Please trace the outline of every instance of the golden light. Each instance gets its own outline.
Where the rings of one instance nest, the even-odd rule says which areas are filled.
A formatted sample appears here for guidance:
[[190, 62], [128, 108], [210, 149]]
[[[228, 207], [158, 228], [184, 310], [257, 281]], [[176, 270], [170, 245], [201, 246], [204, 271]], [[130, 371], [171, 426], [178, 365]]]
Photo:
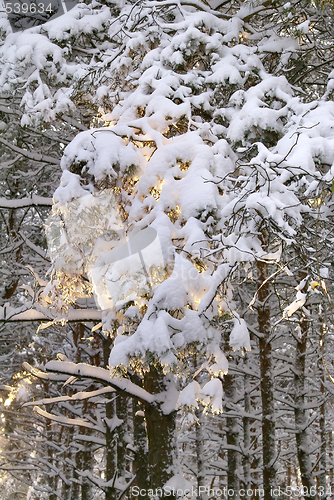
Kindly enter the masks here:
[[157, 201], [159, 200], [161, 192], [161, 188], [154, 186], [149, 191], [150, 195]]
[[180, 213], [181, 211], [179, 206], [177, 205], [176, 204], [175, 208], [165, 212], [166, 214], [169, 218], [173, 224], [178, 220], [180, 219]]
[[6, 399], [4, 403], [4, 405], [5, 407], [10, 406], [11, 403], [14, 399], [14, 397], [10, 397]]
[[197, 256], [196, 258], [192, 260], [192, 262], [196, 268], [199, 273], [200, 273], [204, 272], [207, 268], [207, 267]]
[[239, 43], [245, 43], [247, 40], [249, 36], [250, 35], [246, 32], [244, 32], [239, 34]]
[[180, 170], [183, 172], [188, 170], [191, 164], [191, 162], [190, 161], [184, 162], [181, 160], [177, 160], [177, 165], [178, 165]]

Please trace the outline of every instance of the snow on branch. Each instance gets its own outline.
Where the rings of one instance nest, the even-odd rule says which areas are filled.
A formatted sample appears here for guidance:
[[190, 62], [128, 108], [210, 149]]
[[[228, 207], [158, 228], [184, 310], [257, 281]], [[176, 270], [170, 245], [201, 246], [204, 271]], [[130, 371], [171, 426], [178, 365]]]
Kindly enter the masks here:
[[52, 198], [39, 196], [33, 194], [30, 199], [29, 197], [19, 199], [15, 199], [9, 200], [5, 198], [0, 198], [0, 208], [5, 209], [14, 209], [25, 208], [31, 206], [52, 206], [53, 202]]
[[37, 368], [33, 367], [29, 364], [29, 363], [25, 362], [22, 365], [23, 369], [30, 373], [36, 377], [42, 380], [48, 380], [60, 382], [65, 382], [65, 384], [68, 380], [68, 378], [66, 375], [62, 375], [51, 373], [46, 373], [42, 371]]
[[19, 234], [24, 241], [28, 247], [44, 259], [48, 260], [47, 257], [47, 252], [40, 247], [31, 242], [22, 232], [23, 231], [19, 231]]
[[87, 420], [76, 418], [78, 419], [72, 419], [67, 417], [54, 415], [36, 406], [34, 410], [37, 414], [48, 419], [59, 423], [63, 425], [70, 425], [70, 426], [74, 425], [87, 428], [104, 433], [105, 433], [105, 429], [103, 429], [93, 424], [86, 421]]
[[52, 157], [36, 153], [31, 153], [28, 151], [24, 149], [18, 147], [0, 137], [0, 143], [1, 143], [13, 151], [19, 153], [23, 156], [32, 160], [40, 162], [43, 162], [59, 166], [59, 160]]
[[[204, 3], [194, 0], [184, 0], [176, 1], [171, 0], [163, 2], [163, 7], [175, 5], [173, 6], [186, 6], [193, 7], [199, 11], [206, 12], [214, 15], [219, 18], [226, 19], [231, 19], [233, 15], [226, 14], [210, 8], [209, 4], [205, 5]], [[149, 4], [150, 7], [161, 7], [161, 2], [155, 1], [151, 1]]]
[[110, 371], [99, 367], [95, 367], [88, 364], [80, 363], [76, 364], [71, 362], [54, 361], [46, 363], [45, 368], [47, 371], [70, 375], [78, 377], [83, 377], [93, 379], [102, 382], [106, 382], [112, 387], [126, 393], [130, 396], [147, 403], [153, 404], [155, 401], [155, 397], [129, 380], [122, 378], [111, 377]]
[[115, 389], [111, 387], [105, 387], [95, 391], [88, 391], [75, 393], [73, 396], [63, 396], [52, 398], [46, 398], [36, 401], [26, 403], [22, 406], [34, 406], [43, 404], [43, 405], [69, 401], [80, 401], [108, 393], [115, 392]]
[[[49, 309], [37, 310], [32, 308], [22, 311], [9, 308], [8, 312], [6, 306], [0, 308], [0, 322], [9, 322], [24, 321], [24, 322], [49, 320], [51, 311]], [[70, 322], [87, 321], [101, 321], [101, 311], [94, 309], [72, 309], [66, 314], [66, 318], [51, 318], [57, 320], [61, 321], [63, 319]]]

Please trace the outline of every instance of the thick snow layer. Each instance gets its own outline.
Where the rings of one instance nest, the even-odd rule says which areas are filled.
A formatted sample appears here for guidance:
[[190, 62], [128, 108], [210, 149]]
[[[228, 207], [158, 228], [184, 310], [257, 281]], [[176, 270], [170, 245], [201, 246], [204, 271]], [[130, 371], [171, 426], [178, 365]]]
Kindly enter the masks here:
[[197, 381], [193, 381], [184, 388], [181, 392], [179, 396], [178, 403], [180, 406], [184, 405], [188, 407], [191, 407], [198, 408], [198, 400], [200, 396], [201, 391], [201, 387], [199, 383]]
[[221, 381], [217, 378], [213, 378], [207, 383], [205, 385], [201, 390], [201, 398], [205, 403], [211, 407], [214, 413], [221, 413], [222, 411], [223, 390]]
[[233, 323], [234, 321], [234, 326], [230, 335], [230, 345], [235, 349], [245, 348], [247, 350], [251, 350], [250, 343], [250, 338], [246, 323], [244, 319], [240, 318], [234, 318]]
[[[118, 332], [108, 360], [112, 369], [120, 366], [147, 367], [153, 359], [161, 362], [166, 372], [184, 373], [193, 352], [213, 377], [226, 373], [229, 365], [221, 348], [221, 326], [229, 330], [231, 347], [249, 349], [250, 343], [246, 322], [241, 316], [236, 276], [238, 272], [254, 288], [255, 262], [260, 260], [279, 272], [287, 272], [285, 249], [297, 244], [297, 237], [306, 217], [314, 217], [317, 198], [331, 184], [334, 174], [334, 103], [327, 101], [304, 103], [297, 97], [285, 77], [268, 74], [262, 62], [272, 52], [278, 59], [277, 75], [298, 49], [298, 40], [277, 35], [273, 29], [257, 41], [257, 33], [244, 26], [244, 19], [262, 7], [244, 3], [238, 12], [220, 18], [202, 1], [201, 12], [182, 6], [175, 20], [168, 23], [142, 3], [139, 8], [150, 27], [142, 30], [134, 24], [138, 6], [125, 4], [120, 19], [111, 19], [107, 6], [78, 6], [64, 17], [28, 33], [9, 35], [0, 50], [1, 75], [0, 83], [5, 92], [20, 86], [24, 89], [22, 104], [25, 111], [24, 124], [53, 119], [72, 107], [72, 99], [81, 84], [89, 99], [98, 106], [109, 126], [91, 129], [80, 134], [66, 147], [61, 163], [63, 171], [61, 183], [54, 196], [58, 218], [60, 254], [50, 252], [54, 267], [87, 274], [93, 283], [98, 304], [103, 310], [103, 325]], [[89, 37], [102, 28], [109, 38], [82, 52], [81, 64], [66, 46], [71, 37]], [[220, 411], [222, 391], [218, 378], [214, 378], [200, 392], [215, 411]], [[131, 252], [131, 238], [149, 229], [157, 235], [155, 248]], [[141, 256], [151, 264], [163, 259], [163, 276], [150, 281], [142, 270]], [[184, 388], [182, 378], [180, 404], [195, 405], [198, 386], [192, 382], [190, 389]], [[305, 304], [307, 297], [298, 288], [296, 299], [283, 311], [286, 320]], [[273, 238], [272, 246], [264, 244], [264, 228], [268, 228]], [[296, 28], [305, 35], [308, 29], [307, 21]], [[109, 189], [109, 204], [99, 203]], [[319, 202], [319, 215], [324, 215], [326, 208]], [[334, 88], [331, 74], [327, 94]], [[65, 363], [64, 369], [76, 371]], [[87, 376], [94, 376], [85, 366]]]

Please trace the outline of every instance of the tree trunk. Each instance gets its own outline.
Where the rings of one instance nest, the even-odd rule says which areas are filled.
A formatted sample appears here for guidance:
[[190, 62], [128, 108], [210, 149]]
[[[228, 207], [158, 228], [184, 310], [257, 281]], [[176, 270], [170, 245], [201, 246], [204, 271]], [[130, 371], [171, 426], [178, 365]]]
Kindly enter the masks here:
[[[117, 455], [116, 448], [116, 435], [114, 431], [110, 430], [109, 426], [107, 424], [106, 429], [106, 474], [105, 472], [106, 481], [110, 483], [105, 489], [105, 500], [115, 500], [116, 495], [116, 491], [113, 484], [115, 478], [116, 470], [117, 465], [116, 464]], [[110, 347], [112, 341], [110, 337], [106, 337], [108, 338], [103, 338], [102, 344], [103, 350], [103, 364], [106, 369], [110, 353]], [[106, 417], [107, 421], [112, 419], [115, 414], [115, 404], [114, 397], [112, 394], [111, 398], [113, 399], [106, 403]]]
[[[234, 494], [228, 496], [231, 499], [235, 499], [239, 498], [239, 491], [240, 487], [238, 474], [240, 458], [239, 445], [240, 438], [237, 418], [234, 415], [229, 417], [229, 413], [234, 413], [233, 408], [235, 401], [236, 384], [235, 375], [231, 374], [230, 371], [224, 376], [223, 383], [225, 398], [225, 407], [226, 431], [227, 453], [227, 458], [228, 462], [227, 467], [227, 486], [229, 491]], [[224, 351], [230, 363], [233, 359], [232, 350], [229, 343], [229, 335], [224, 333]]]
[[[326, 404], [324, 400], [320, 408], [320, 429], [321, 447], [320, 451], [321, 455], [320, 462], [319, 467], [320, 465], [320, 474], [318, 477], [318, 489], [323, 488], [324, 494], [319, 496], [320, 500], [326, 497], [326, 488], [327, 466], [327, 446], [326, 439], [327, 435], [326, 430]], [[324, 390], [321, 391], [324, 392]]]
[[[300, 335], [296, 345], [296, 352], [294, 376], [294, 380], [295, 396], [294, 394], [295, 406], [294, 410], [296, 434], [297, 454], [300, 472], [301, 482], [306, 491], [310, 493], [310, 488], [315, 486], [312, 470], [311, 456], [309, 452], [310, 446], [307, 429], [308, 425], [308, 421], [307, 412], [305, 408], [305, 368], [306, 360], [307, 338], [308, 323], [304, 316], [302, 317], [299, 324], [300, 328]], [[305, 500], [314, 499], [314, 495], [308, 494], [303, 496]]]
[[328, 458], [330, 466], [329, 477], [329, 489], [334, 492], [334, 460], [333, 439], [333, 432], [331, 428], [328, 432], [328, 442], [327, 440], [328, 446]]
[[64, 467], [63, 474], [68, 480], [67, 484], [64, 480], [62, 481], [61, 496], [62, 500], [71, 500], [71, 481], [72, 469], [70, 469], [65, 460], [71, 460], [72, 456], [71, 444], [73, 440], [74, 431], [74, 427], [68, 427], [62, 426], [60, 436], [60, 441], [64, 449]]
[[197, 498], [200, 500], [204, 497], [199, 492], [201, 487], [205, 486], [205, 467], [204, 444], [203, 428], [204, 428], [203, 408], [201, 404], [199, 404], [199, 408], [195, 412], [198, 422], [195, 429], [196, 439], [196, 449], [197, 471], [197, 488], [198, 494]]
[[320, 365], [321, 375], [320, 379], [321, 387], [321, 392], [323, 400], [320, 409], [320, 419], [319, 423], [320, 427], [320, 433], [321, 445], [320, 454], [321, 452], [320, 464], [319, 464], [321, 472], [318, 478], [318, 487], [323, 488], [324, 494], [320, 495], [320, 499], [325, 498], [326, 494], [326, 486], [327, 464], [327, 443], [326, 420], [326, 406], [325, 383], [325, 373], [324, 368], [322, 365], [322, 360], [320, 360]]
[[[116, 491], [113, 485], [114, 480], [117, 472], [116, 465], [117, 454], [116, 449], [116, 435], [114, 431], [110, 430], [109, 426], [107, 424], [106, 429], [106, 481], [110, 483], [106, 488], [105, 493], [105, 500], [114, 500]], [[115, 414], [115, 401], [111, 401], [106, 404], [106, 418], [111, 420]]]
[[[264, 500], [273, 500], [274, 497], [273, 492], [276, 486], [276, 472], [275, 463], [276, 459], [275, 430], [274, 386], [274, 380], [272, 356], [271, 335], [269, 298], [271, 285], [267, 279], [269, 275], [268, 263], [257, 260], [258, 300], [257, 309], [259, 340], [259, 348], [261, 383], [262, 421], [262, 447], [263, 469], [263, 478]], [[263, 240], [266, 240], [265, 234], [263, 230]]]
[[127, 475], [127, 469], [126, 456], [127, 452], [126, 448], [127, 444], [126, 440], [128, 412], [129, 398], [119, 393], [116, 400], [116, 412], [117, 418], [123, 421], [123, 423], [117, 427], [116, 431], [117, 437], [117, 461], [118, 477], [123, 477]]
[[[251, 475], [250, 452], [251, 441], [250, 436], [250, 420], [249, 416], [251, 412], [250, 391], [249, 374], [248, 376], [246, 372], [244, 375], [244, 410], [246, 414], [243, 418], [243, 443], [244, 453], [242, 458], [243, 474], [243, 487], [246, 491], [251, 489]], [[244, 366], [247, 367], [248, 357], [245, 353], [244, 362]]]
[[[145, 404], [145, 416], [148, 446], [149, 475], [150, 479], [150, 488], [156, 489], [162, 488], [167, 481], [173, 476], [174, 465], [177, 453], [176, 442], [176, 431], [175, 412], [165, 415], [157, 405], [149, 404]], [[165, 381], [165, 377], [161, 367], [151, 365], [150, 371], [145, 374], [144, 381], [144, 389], [153, 394], [158, 394], [166, 390]], [[172, 495], [167, 495], [170, 499]]]
[[[83, 449], [78, 453], [79, 459], [80, 468], [82, 472], [87, 471], [92, 471], [93, 465], [93, 458], [91, 450], [87, 443], [83, 443]], [[81, 500], [91, 500], [92, 496], [92, 485], [90, 481], [84, 477], [81, 477]], [[90, 412], [88, 406], [89, 404], [86, 400], [83, 404], [83, 414], [86, 415]], [[84, 428], [81, 430], [81, 434], [86, 435], [84, 434], [89, 434], [89, 431]]]
[[[135, 482], [132, 484], [140, 489], [147, 491], [149, 488], [149, 474], [148, 451], [147, 439], [143, 408], [138, 402], [134, 402], [134, 416], [133, 423], [134, 441], [135, 449], [133, 467], [133, 472], [135, 475]], [[148, 497], [142, 496], [143, 499]]]

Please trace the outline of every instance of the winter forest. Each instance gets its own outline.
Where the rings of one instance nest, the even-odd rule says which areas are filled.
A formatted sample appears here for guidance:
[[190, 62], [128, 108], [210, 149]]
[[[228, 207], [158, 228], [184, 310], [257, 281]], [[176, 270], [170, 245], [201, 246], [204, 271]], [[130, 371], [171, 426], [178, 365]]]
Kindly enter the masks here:
[[334, 263], [332, 255], [334, 240], [334, 4], [318, 0], [85, 0], [51, 21], [13, 32], [3, 2], [0, 17], [0, 500], [155, 500], [162, 498], [205, 500], [272, 500], [284, 499], [325, 500], [334, 497]]

